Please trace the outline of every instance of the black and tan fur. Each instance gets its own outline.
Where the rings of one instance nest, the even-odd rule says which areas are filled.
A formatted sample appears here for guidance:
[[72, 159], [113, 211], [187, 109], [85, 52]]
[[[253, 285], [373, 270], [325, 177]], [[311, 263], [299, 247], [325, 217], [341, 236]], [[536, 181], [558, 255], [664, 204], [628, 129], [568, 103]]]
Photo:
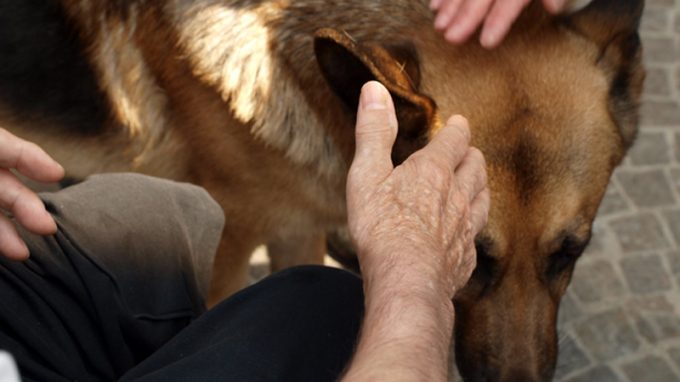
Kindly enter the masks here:
[[353, 150], [353, 122], [359, 87], [367, 79], [380, 79], [395, 96], [401, 129], [393, 157], [398, 162], [426, 142], [440, 127], [440, 119], [456, 113], [468, 116], [474, 141], [487, 158], [492, 200], [489, 225], [478, 238], [478, 267], [469, 285], [455, 298], [457, 359], [462, 375], [469, 381], [549, 380], [553, 373], [556, 355], [555, 318], [560, 299], [570, 279], [573, 265], [588, 241], [593, 220], [611, 174], [634, 139], [643, 73], [637, 26], [644, 1], [597, 0], [576, 15], [551, 18], [537, 5], [525, 11], [501, 48], [488, 52], [474, 42], [458, 47], [446, 43], [432, 28], [433, 16], [425, 1], [405, 0], [108, 0], [0, 0], [0, 126], [39, 144], [65, 166], [70, 176], [79, 178], [98, 171], [134, 171], [196, 183], [208, 189], [226, 211], [226, 227], [214, 270], [211, 297], [214, 302], [245, 285], [249, 255], [257, 244], [270, 243], [275, 269], [303, 262], [320, 262], [324, 233], [345, 225], [344, 181]]

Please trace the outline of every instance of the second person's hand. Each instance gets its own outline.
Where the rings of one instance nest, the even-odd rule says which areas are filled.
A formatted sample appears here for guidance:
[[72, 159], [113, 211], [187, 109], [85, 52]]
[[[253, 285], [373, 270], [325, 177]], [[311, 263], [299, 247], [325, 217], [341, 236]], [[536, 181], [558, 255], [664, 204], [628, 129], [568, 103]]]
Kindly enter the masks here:
[[28, 248], [18, 234], [14, 224], [4, 213], [11, 213], [17, 222], [33, 233], [41, 235], [55, 234], [57, 227], [51, 215], [46, 211], [43, 203], [34, 192], [27, 188], [9, 169], [14, 169], [23, 175], [40, 182], [56, 182], [64, 176], [64, 169], [44, 152], [41, 148], [30, 142], [22, 140], [0, 127], [0, 210], [0, 255], [15, 260], [25, 260], [29, 255]]
[[[431, 0], [430, 6], [437, 14], [435, 21], [435, 28], [443, 32], [447, 41], [454, 43], [464, 43], [483, 23], [480, 41], [483, 47], [492, 48], [500, 44], [521, 12], [531, 1], [527, 0]], [[540, 0], [548, 11], [554, 14], [562, 12], [573, 12], [587, 5], [591, 0]]]

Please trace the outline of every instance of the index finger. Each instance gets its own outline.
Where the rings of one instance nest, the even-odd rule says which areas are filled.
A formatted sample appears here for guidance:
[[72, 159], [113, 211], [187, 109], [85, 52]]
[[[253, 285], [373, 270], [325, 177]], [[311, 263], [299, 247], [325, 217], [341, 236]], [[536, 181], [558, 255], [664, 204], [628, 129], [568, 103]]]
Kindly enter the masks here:
[[481, 44], [486, 48], [493, 48], [500, 44], [509, 31], [514, 21], [516, 20], [520, 13], [529, 2], [529, 0], [510, 0], [496, 2], [485, 20], [480, 39]]
[[4, 129], [0, 128], [0, 167], [11, 169], [15, 169], [24, 175], [37, 181], [46, 182], [54, 182], [60, 180], [64, 175], [64, 169], [45, 152], [38, 146], [15, 136]]
[[469, 128], [467, 119], [459, 115], [451, 116], [443, 128], [439, 130], [423, 150], [429, 151], [433, 153], [433, 157], [443, 161], [454, 170], [459, 165], [467, 153], [471, 138], [471, 134]]

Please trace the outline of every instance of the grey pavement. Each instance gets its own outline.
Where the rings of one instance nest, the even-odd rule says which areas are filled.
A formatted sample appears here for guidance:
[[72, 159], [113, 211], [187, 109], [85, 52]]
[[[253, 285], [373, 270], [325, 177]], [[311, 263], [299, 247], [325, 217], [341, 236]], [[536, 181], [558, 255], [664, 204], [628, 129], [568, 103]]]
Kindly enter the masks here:
[[556, 381], [578, 382], [631, 381], [680, 382], [680, 0], [648, 0], [641, 28], [645, 61], [648, 72], [643, 99], [641, 129], [636, 143], [621, 167], [615, 172], [595, 223], [593, 242], [577, 265], [573, 279], [561, 308], [559, 322], [560, 353]]

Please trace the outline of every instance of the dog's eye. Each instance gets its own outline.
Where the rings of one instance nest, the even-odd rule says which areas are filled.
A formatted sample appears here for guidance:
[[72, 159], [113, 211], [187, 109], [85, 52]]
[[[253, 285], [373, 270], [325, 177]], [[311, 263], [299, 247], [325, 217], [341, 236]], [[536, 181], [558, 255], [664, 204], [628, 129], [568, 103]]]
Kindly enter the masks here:
[[547, 273], [548, 281], [556, 278], [566, 271], [572, 269], [576, 262], [587, 246], [589, 240], [583, 241], [579, 241], [571, 237], [567, 237], [563, 241], [559, 250], [550, 255], [548, 263]]

